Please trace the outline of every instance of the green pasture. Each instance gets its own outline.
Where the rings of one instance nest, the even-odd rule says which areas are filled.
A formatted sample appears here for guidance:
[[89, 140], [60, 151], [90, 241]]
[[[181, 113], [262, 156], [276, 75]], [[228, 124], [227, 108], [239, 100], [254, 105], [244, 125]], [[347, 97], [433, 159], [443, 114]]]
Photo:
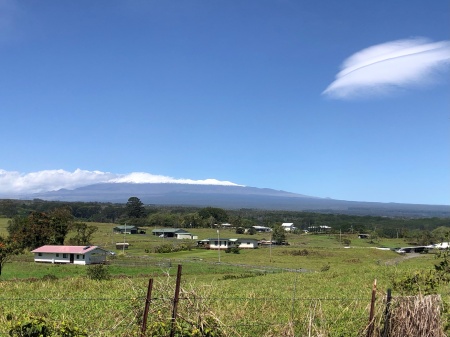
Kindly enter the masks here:
[[[394, 276], [420, 270], [431, 269], [435, 263], [434, 254], [425, 254], [409, 259], [399, 259], [395, 253], [373, 249], [336, 249], [330, 250], [314, 248], [309, 256], [293, 256], [286, 253], [287, 247], [274, 248], [275, 263], [267, 265], [257, 258], [262, 249], [250, 250], [234, 255], [235, 261], [216, 263], [213, 256], [185, 259], [185, 255], [166, 257], [145, 257], [121, 256], [108, 267], [114, 277], [109, 281], [94, 281], [87, 279], [82, 266], [47, 265], [16, 261], [9, 264], [4, 271], [6, 280], [0, 282], [0, 323], [0, 336], [7, 334], [5, 315], [19, 318], [23, 314], [49, 317], [55, 321], [63, 320], [87, 327], [90, 336], [138, 336], [139, 318], [143, 311], [145, 293], [149, 278], [156, 280], [150, 312], [150, 325], [156, 319], [169, 319], [178, 264], [182, 266], [182, 290], [179, 312], [182, 317], [195, 314], [190, 306], [194, 298], [203, 309], [214, 313], [230, 336], [282, 336], [290, 326], [297, 336], [307, 336], [309, 329], [317, 332], [311, 336], [361, 336], [367, 324], [369, 306], [373, 281], [377, 278], [377, 312], [381, 315], [386, 289], [390, 287]], [[310, 268], [309, 272], [294, 272], [274, 267], [295, 267], [301, 265]], [[11, 275], [25, 269], [34, 274], [34, 278], [23, 278], [26, 274]], [[440, 291], [447, 298], [450, 289], [444, 286]], [[55, 275], [58, 279], [48, 280], [44, 275]], [[320, 268], [327, 264], [330, 268]]]
[[[148, 282], [151, 277], [155, 283], [149, 318], [149, 327], [163, 320], [169, 321], [178, 265], [182, 266], [182, 292], [179, 311], [180, 317], [198, 319], [195, 315], [204, 316], [213, 315], [227, 336], [249, 337], [256, 336], [322, 336], [327, 337], [362, 336], [367, 325], [372, 286], [377, 279], [377, 315], [381, 316], [384, 308], [383, 301], [387, 289], [392, 287], [394, 279], [417, 271], [432, 270], [437, 261], [433, 252], [409, 258], [388, 250], [380, 250], [375, 247], [397, 247], [407, 245], [401, 240], [382, 240], [373, 243], [365, 239], [358, 239], [356, 235], [308, 234], [287, 234], [288, 245], [242, 250], [237, 254], [193, 248], [189, 250], [163, 254], [153, 253], [153, 248], [165, 244], [178, 245], [185, 241], [153, 236], [149, 227], [146, 234], [122, 235], [113, 233], [114, 224], [89, 223], [98, 227], [92, 243], [117, 253], [110, 258], [106, 267], [113, 278], [103, 281], [89, 280], [86, 275], [87, 266], [42, 264], [34, 264], [31, 252], [18, 256], [4, 266], [0, 280], [0, 337], [8, 334], [8, 317], [17, 320], [29, 315], [45, 317], [54, 322], [64, 321], [87, 328], [90, 336], [137, 336]], [[220, 237], [225, 238], [249, 237], [270, 240], [270, 233], [258, 233], [253, 236], [235, 234], [233, 230], [195, 229], [188, 230], [199, 239]], [[440, 286], [438, 290], [446, 303], [450, 302], [450, 286]], [[122, 251], [115, 248], [116, 242], [130, 243], [129, 249]], [[0, 234], [6, 235], [7, 219], [0, 219]], [[350, 249], [342, 244], [343, 237], [350, 240]]]

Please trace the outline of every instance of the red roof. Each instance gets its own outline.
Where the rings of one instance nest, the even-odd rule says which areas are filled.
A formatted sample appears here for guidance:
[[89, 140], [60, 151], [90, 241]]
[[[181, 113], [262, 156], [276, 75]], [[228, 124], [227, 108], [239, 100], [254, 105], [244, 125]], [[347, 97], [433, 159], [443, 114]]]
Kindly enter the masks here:
[[96, 246], [74, 246], [54, 245], [44, 245], [30, 252], [35, 253], [59, 253], [80, 254], [84, 254], [91, 251], [96, 249], [100, 247]]

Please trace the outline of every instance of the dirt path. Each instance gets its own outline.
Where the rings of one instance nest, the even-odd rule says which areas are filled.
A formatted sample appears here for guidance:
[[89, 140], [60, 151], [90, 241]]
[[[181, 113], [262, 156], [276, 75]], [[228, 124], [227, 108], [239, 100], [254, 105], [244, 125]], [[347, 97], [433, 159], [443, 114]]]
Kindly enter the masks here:
[[394, 259], [389, 260], [385, 262], [385, 265], [395, 265], [399, 264], [399, 263], [409, 259], [418, 257], [422, 255], [423, 254], [417, 253], [406, 253]]

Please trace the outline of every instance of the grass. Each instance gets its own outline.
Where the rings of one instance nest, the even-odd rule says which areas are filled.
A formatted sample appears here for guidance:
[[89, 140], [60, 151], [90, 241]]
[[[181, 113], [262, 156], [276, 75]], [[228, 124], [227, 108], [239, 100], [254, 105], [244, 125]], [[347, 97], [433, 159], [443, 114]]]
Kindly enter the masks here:
[[[419, 270], [430, 270], [436, 262], [433, 254], [424, 254], [412, 259], [404, 259], [395, 252], [375, 249], [378, 245], [395, 248], [406, 244], [400, 240], [384, 240], [374, 244], [355, 235], [345, 237], [351, 240], [351, 248], [344, 248], [338, 235], [306, 235], [288, 234], [289, 246], [276, 246], [251, 250], [241, 250], [240, 254], [225, 253], [216, 251], [196, 249], [168, 254], [145, 253], [156, 246], [166, 243], [178, 244], [180, 240], [166, 239], [152, 236], [150, 228], [145, 235], [120, 235], [112, 233], [113, 224], [99, 224], [92, 243], [117, 252], [108, 269], [113, 277], [108, 281], [91, 281], [86, 276], [86, 266], [34, 264], [31, 254], [24, 255], [5, 265], [0, 281], [0, 336], [6, 335], [8, 324], [5, 318], [8, 314], [16, 320], [25, 314], [45, 316], [55, 321], [65, 320], [86, 327], [91, 336], [137, 336], [149, 277], [155, 281], [149, 325], [160, 319], [170, 319], [171, 299], [173, 295], [177, 265], [182, 264], [182, 288], [190, 293], [181, 296], [179, 312], [181, 317], [192, 317], [192, 301], [203, 305], [198, 315], [206, 310], [219, 320], [228, 336], [322, 336], [333, 337], [362, 335], [367, 324], [371, 290], [375, 278], [378, 282], [377, 309], [382, 312], [382, 302], [386, 289], [392, 287], [392, 278]], [[217, 237], [216, 229], [191, 229], [192, 233], [200, 239]], [[247, 237], [229, 230], [221, 230], [219, 234], [222, 238]], [[115, 249], [115, 242], [123, 242], [124, 237], [131, 247], [123, 252]], [[437, 290], [449, 304], [450, 287], [443, 286]], [[270, 239], [266, 232], [252, 236], [258, 239]], [[0, 233], [6, 222], [0, 218]], [[289, 272], [293, 269], [302, 269], [308, 272]], [[53, 275], [54, 281], [45, 276]]]

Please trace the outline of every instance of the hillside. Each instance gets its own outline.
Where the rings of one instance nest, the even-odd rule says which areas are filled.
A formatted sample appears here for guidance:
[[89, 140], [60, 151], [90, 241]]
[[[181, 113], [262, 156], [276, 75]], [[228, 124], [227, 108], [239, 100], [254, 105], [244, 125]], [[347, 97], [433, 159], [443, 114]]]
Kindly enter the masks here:
[[450, 216], [450, 206], [444, 205], [426, 205], [349, 201], [321, 198], [272, 189], [240, 186], [199, 185], [187, 184], [148, 183], [144, 184], [122, 183], [104, 183], [85, 186], [72, 190], [63, 189], [55, 191], [20, 196], [20, 199], [32, 199], [37, 198], [45, 200], [114, 202], [123, 203], [131, 196], [135, 196], [139, 198], [146, 204], [163, 205], [202, 206], [212, 206], [230, 209], [249, 208], [277, 210], [329, 212], [364, 215], [408, 216], [417, 217], [445, 217]]

